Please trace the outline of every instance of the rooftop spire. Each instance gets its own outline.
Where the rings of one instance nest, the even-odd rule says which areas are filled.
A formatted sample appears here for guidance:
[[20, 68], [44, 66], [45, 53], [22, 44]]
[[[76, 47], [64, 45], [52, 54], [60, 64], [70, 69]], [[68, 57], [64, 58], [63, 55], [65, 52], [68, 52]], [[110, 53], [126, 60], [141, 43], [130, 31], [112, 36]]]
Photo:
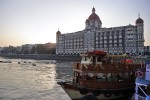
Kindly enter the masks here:
[[140, 19], [140, 14], [138, 12], [138, 16]]
[[95, 9], [93, 5], [92, 13], [95, 13]]

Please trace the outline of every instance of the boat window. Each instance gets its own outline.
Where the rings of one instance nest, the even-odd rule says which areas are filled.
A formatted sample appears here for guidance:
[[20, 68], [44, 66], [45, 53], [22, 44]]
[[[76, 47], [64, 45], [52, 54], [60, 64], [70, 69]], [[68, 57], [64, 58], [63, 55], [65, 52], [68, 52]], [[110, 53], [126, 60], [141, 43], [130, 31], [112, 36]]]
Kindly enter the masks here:
[[96, 58], [97, 57], [93, 56], [93, 64], [97, 63], [96, 62]]
[[84, 57], [83, 56], [82, 61], [87, 61], [87, 59], [88, 58]]
[[92, 57], [89, 58], [91, 63], [93, 61], [93, 57]]
[[91, 59], [88, 57], [84, 57], [83, 56], [82, 61], [90, 61], [88, 60], [93, 61], [93, 59]]
[[102, 58], [101, 57], [97, 57], [97, 62], [101, 62], [102, 60]]

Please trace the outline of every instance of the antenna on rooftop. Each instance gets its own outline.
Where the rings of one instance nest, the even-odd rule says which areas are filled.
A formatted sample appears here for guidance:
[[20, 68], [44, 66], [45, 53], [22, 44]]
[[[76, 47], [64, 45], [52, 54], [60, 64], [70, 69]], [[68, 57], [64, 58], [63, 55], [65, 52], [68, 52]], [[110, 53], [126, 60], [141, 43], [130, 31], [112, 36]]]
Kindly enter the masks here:
[[138, 16], [140, 19], [140, 13], [138, 11]]

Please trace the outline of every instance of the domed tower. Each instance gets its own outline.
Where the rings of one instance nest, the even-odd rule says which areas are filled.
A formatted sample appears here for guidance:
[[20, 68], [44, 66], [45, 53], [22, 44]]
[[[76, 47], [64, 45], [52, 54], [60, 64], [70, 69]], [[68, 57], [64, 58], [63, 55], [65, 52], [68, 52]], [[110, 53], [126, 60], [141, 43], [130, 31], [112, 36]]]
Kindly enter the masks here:
[[140, 18], [140, 14], [139, 17], [135, 22], [135, 23], [137, 27], [137, 33], [143, 33], [144, 31], [143, 26], [144, 28], [144, 23], [143, 19]]
[[61, 35], [61, 33], [58, 28], [58, 31], [56, 33], [57, 36]]
[[136, 37], [136, 41], [137, 45], [136, 43], [137, 47], [137, 52], [140, 53], [144, 52], [144, 41], [145, 43], [144, 36], [144, 23], [143, 19], [140, 18], [140, 14], [139, 17], [135, 22], [136, 26], [136, 30], [137, 36]]
[[139, 28], [143, 28], [144, 23], [143, 19], [140, 18], [140, 15], [138, 15], [139, 17], [138, 18], [135, 22], [136, 26]]
[[141, 25], [142, 23], [142, 26], [144, 22], [142, 18], [141, 20], [140, 16], [136, 21], [136, 23], [135, 21], [136, 25], [140, 25], [139, 24]]
[[59, 37], [61, 34], [61, 33], [58, 28], [58, 31], [56, 33], [56, 54], [59, 54]]
[[59, 37], [61, 34], [61, 33], [58, 28], [58, 31], [56, 33], [56, 42], [58, 45], [59, 41]]
[[99, 17], [95, 12], [95, 8], [93, 6], [92, 13], [88, 18], [85, 23], [86, 28], [92, 27], [101, 28], [102, 27], [102, 23]]

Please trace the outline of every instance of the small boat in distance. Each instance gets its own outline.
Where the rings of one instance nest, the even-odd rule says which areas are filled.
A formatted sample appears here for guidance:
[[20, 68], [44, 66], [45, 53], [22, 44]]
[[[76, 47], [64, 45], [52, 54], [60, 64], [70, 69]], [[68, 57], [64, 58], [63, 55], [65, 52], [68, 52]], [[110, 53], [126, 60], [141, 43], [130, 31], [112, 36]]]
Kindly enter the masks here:
[[74, 66], [73, 65], [74, 76], [73, 74], [73, 79], [71, 82], [69, 81], [58, 82], [69, 96], [72, 100], [76, 100], [84, 97], [84, 96], [92, 93], [96, 97], [101, 100], [105, 99], [120, 99], [129, 98], [134, 94], [135, 86], [135, 71], [140, 68], [144, 66], [143, 63], [138, 63], [132, 59], [131, 58], [127, 58], [127, 56], [119, 56], [107, 55], [107, 53], [102, 51], [95, 50], [82, 54], [81, 55], [82, 59], [81, 62], [76, 62]]
[[36, 66], [36, 63], [32, 63], [32, 66]]

